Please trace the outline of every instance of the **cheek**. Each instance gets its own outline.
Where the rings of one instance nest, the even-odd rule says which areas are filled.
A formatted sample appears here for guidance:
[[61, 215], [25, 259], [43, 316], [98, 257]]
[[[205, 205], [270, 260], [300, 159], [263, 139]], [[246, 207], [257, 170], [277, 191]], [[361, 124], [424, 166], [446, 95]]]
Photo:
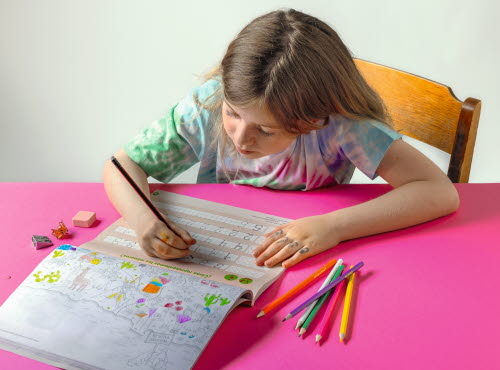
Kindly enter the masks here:
[[231, 136], [235, 129], [235, 125], [233, 121], [230, 117], [224, 116], [223, 117], [223, 126], [227, 134]]

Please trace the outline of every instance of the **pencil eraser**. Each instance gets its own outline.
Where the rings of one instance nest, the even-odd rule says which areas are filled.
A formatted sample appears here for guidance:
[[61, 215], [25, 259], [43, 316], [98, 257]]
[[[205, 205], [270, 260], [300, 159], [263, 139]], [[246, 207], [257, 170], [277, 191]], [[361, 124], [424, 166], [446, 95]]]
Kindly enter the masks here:
[[96, 214], [95, 212], [85, 211], [79, 211], [72, 219], [73, 225], [79, 227], [91, 227], [94, 222], [95, 222], [96, 218]]
[[46, 236], [34, 235], [32, 235], [32, 243], [35, 248], [35, 249], [39, 249], [44, 248], [50, 246], [54, 245], [53, 244], [50, 239]]

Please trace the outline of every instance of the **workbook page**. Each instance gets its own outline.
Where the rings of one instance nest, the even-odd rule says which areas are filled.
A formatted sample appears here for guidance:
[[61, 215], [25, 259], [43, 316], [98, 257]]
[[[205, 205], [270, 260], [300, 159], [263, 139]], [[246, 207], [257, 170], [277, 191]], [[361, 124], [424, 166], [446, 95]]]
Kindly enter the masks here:
[[152, 203], [172, 221], [188, 231], [198, 242], [190, 247], [191, 255], [180, 259], [168, 260], [148, 256], [139, 246], [136, 234], [124, 219], [120, 219], [109, 227], [91, 242], [83, 244], [82, 247], [144, 263], [156, 265], [250, 290], [253, 294], [253, 300], [285, 270], [279, 265], [272, 268], [255, 265], [255, 258], [251, 255], [257, 245], [264, 240], [264, 235], [278, 226], [287, 223], [289, 219], [279, 217], [231, 206], [164, 191], [156, 191], [151, 194]]
[[86, 249], [64, 245], [56, 249], [41, 262], [0, 308], [0, 348], [64, 368], [93, 369], [186, 369], [192, 367], [206, 345], [226, 316], [236, 304], [244, 289], [158, 267], [117, 258]]

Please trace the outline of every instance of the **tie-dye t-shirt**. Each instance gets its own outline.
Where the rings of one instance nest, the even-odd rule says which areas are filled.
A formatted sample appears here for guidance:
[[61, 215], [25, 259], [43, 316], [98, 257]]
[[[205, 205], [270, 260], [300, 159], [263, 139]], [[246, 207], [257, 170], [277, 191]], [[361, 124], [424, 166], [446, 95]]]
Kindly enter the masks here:
[[323, 128], [297, 137], [288, 147], [281, 152], [256, 159], [249, 159], [242, 157], [237, 153], [225, 153], [224, 158], [220, 158], [220, 144], [213, 143], [214, 127], [217, 120], [215, 112], [202, 108], [196, 103], [193, 94], [201, 104], [209, 98], [214, 99], [212, 95], [220, 86], [218, 80], [210, 80], [191, 91], [162, 118], [154, 122], [125, 146], [125, 151], [149, 176], [166, 183], [196, 163], [201, 162], [196, 183], [229, 183], [226, 173], [234, 183], [285, 190], [310, 190], [330, 185], [349, 183], [355, 167], [372, 179], [377, 176], [376, 170], [389, 146], [402, 136], [384, 124], [376, 121], [358, 121], [347, 119], [338, 115], [331, 115]]

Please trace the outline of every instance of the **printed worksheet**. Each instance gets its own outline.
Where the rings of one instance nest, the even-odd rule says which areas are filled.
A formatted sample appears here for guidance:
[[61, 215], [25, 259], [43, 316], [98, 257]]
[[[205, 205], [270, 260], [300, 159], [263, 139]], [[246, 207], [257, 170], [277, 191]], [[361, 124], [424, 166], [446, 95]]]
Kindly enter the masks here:
[[67, 245], [63, 245], [56, 249], [33, 271], [0, 308], [0, 348], [64, 368], [93, 369], [188, 369], [192, 367], [211, 337], [244, 292], [244, 288], [230, 285], [163, 268], [110, 256], [90, 250]]
[[140, 249], [135, 231], [131, 229], [124, 219], [120, 219], [105, 230], [95, 239], [82, 245], [82, 247], [133, 261], [164, 267], [173, 271], [179, 271], [223, 283], [244, 288], [249, 291], [248, 298], [251, 304], [273, 282], [285, 271], [280, 265], [270, 268], [256, 265], [252, 253], [257, 245], [264, 240], [264, 235], [280, 225], [287, 223], [288, 219], [169, 192], [163, 191], [156, 191], [151, 194], [152, 203], [172, 221], [188, 231], [198, 242], [190, 248], [192, 254], [182, 259], [166, 260], [149, 256]]

